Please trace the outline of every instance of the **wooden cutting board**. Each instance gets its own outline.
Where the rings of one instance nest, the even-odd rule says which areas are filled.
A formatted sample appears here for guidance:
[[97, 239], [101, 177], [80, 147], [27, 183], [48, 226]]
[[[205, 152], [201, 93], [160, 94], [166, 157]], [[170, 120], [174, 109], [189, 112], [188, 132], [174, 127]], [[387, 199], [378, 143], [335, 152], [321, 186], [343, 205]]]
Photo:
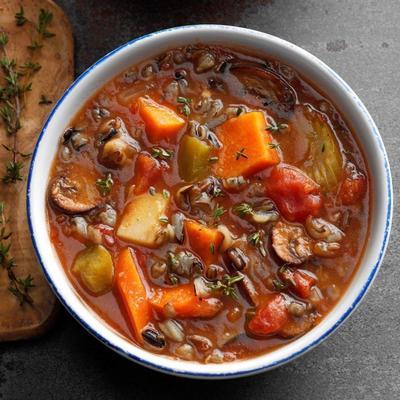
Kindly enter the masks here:
[[[6, 32], [10, 40], [6, 47], [9, 58], [15, 58], [19, 65], [30, 59], [41, 64], [41, 69], [31, 76], [32, 90], [26, 93], [25, 102], [26, 106], [21, 113], [22, 128], [17, 132], [18, 151], [31, 154], [43, 124], [53, 105], [73, 80], [74, 75], [73, 54], [73, 39], [68, 19], [60, 8], [53, 2], [49, 0], [0, 0], [0, 32]], [[9, 290], [9, 280], [6, 270], [0, 266], [0, 341], [18, 340], [35, 336], [41, 334], [50, 326], [57, 308], [57, 302], [42, 274], [34, 253], [29, 233], [26, 212], [26, 180], [30, 159], [26, 159], [22, 170], [23, 180], [13, 184], [6, 184], [0, 181], [0, 200], [5, 202], [5, 212], [9, 219], [9, 227], [12, 232], [10, 253], [15, 260], [16, 265], [13, 271], [17, 277], [32, 276], [34, 286], [28, 290], [33, 301], [32, 305], [26, 302], [21, 305], [17, 298]], [[54, 14], [52, 20], [48, 26], [48, 31], [54, 33], [54, 37], [45, 38], [41, 49], [30, 52], [27, 47], [38, 34], [35, 28], [41, 8]], [[13, 147], [13, 138], [6, 132], [4, 123], [0, 120], [0, 143]], [[5, 162], [13, 156], [1, 146], [0, 153], [0, 178], [5, 175]], [[28, 21], [21, 26], [17, 26], [15, 16], [22, 6]], [[48, 105], [39, 103], [42, 94], [53, 102]]]

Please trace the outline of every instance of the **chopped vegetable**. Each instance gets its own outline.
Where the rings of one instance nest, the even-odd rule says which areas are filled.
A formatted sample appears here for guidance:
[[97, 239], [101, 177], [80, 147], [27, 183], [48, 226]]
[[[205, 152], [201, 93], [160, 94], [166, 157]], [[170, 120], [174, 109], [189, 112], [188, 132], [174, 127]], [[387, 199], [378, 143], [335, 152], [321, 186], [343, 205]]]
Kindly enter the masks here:
[[358, 171], [353, 163], [348, 163], [346, 167], [346, 176], [340, 188], [339, 195], [344, 205], [351, 205], [356, 203], [362, 199], [366, 192], [367, 188], [367, 181], [365, 176], [362, 172]]
[[320, 195], [320, 186], [299, 169], [290, 165], [282, 164], [274, 168], [266, 182], [266, 194], [274, 200], [279, 210], [285, 218], [291, 221], [302, 221], [306, 219], [308, 215], [318, 215], [322, 205], [322, 199]]
[[206, 143], [193, 136], [184, 135], [180, 143], [178, 158], [179, 174], [181, 178], [188, 182], [198, 181], [206, 177], [209, 171], [209, 161], [211, 149]]
[[333, 189], [338, 183], [341, 177], [343, 170], [343, 160], [337, 140], [327, 117], [308, 106], [297, 107], [294, 115], [296, 127], [296, 130], [307, 137], [309, 144], [309, 150], [307, 158], [303, 164], [303, 169], [307, 174], [311, 178], [320, 185], [323, 191], [328, 191]]
[[149, 97], [140, 97], [138, 100], [139, 113], [145, 123], [147, 136], [151, 142], [156, 143], [163, 139], [170, 140], [175, 139], [180, 130], [183, 128], [186, 122], [178, 115], [174, 111], [167, 107], [157, 103]]
[[132, 327], [135, 333], [135, 336], [139, 343], [143, 343], [143, 338], [142, 333], [149, 322], [151, 318], [151, 310], [147, 298], [147, 292], [144, 284], [145, 280], [143, 276], [135, 254], [133, 250], [129, 248], [125, 248], [119, 255], [117, 263], [115, 280], [117, 292], [125, 309]]
[[184, 224], [189, 245], [198, 255], [203, 261], [207, 265], [213, 262], [218, 258], [216, 254], [222, 242], [224, 237], [222, 233], [216, 229], [209, 228], [197, 222], [190, 220], [186, 220]]
[[280, 294], [273, 294], [264, 300], [264, 301], [256, 310], [255, 316], [250, 321], [248, 324], [248, 330], [252, 335], [259, 336], [264, 336], [277, 333], [285, 326], [289, 319], [288, 311], [286, 306], [284, 297]]
[[143, 152], [138, 155], [135, 166], [135, 171], [133, 180], [132, 184], [134, 185], [134, 194], [139, 195], [147, 192], [150, 187], [160, 178], [162, 171], [160, 163], [153, 157], [149, 154]]
[[169, 202], [161, 193], [155, 193], [152, 195], [148, 192], [132, 198], [134, 199], [126, 205], [119, 225], [117, 229], [117, 236], [121, 239], [135, 244], [153, 248], [158, 246], [163, 243], [162, 238], [166, 228], [164, 223], [159, 219], [166, 214]]
[[291, 289], [299, 296], [305, 299], [309, 298], [311, 292], [311, 288], [316, 284], [316, 279], [310, 274], [305, 271], [298, 269], [293, 269], [285, 267], [279, 271], [281, 277], [284, 282], [288, 284]]
[[215, 173], [222, 178], [227, 178], [235, 176], [242, 176], [246, 177], [258, 172], [268, 167], [279, 163], [280, 159], [277, 151], [269, 146], [272, 140], [269, 134], [266, 130], [267, 126], [263, 112], [254, 111], [230, 119], [223, 124], [216, 128], [217, 135], [223, 146], [218, 152], [218, 160], [213, 166]]
[[219, 299], [213, 298], [201, 299], [196, 296], [193, 285], [191, 284], [184, 284], [176, 287], [168, 288], [157, 288], [150, 299], [150, 302], [154, 309], [161, 315], [165, 316], [165, 307], [168, 305], [172, 306], [177, 318], [211, 318], [217, 314], [222, 308], [223, 304]]
[[78, 276], [79, 276], [84, 286], [94, 294], [99, 294], [111, 289], [112, 281], [113, 281], [114, 269], [112, 259], [110, 253], [101, 245], [96, 245], [89, 247], [79, 253], [75, 259], [72, 268], [72, 272]]

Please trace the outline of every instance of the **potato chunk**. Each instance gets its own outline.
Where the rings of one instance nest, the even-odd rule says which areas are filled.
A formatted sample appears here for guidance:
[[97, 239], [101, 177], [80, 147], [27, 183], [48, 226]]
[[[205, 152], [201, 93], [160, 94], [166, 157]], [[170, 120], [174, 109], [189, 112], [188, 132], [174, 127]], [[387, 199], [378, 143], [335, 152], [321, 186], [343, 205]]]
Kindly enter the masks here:
[[81, 281], [87, 289], [93, 293], [98, 294], [111, 289], [114, 272], [113, 262], [110, 253], [101, 245], [95, 245], [87, 248], [80, 252], [75, 259], [72, 268], [73, 273], [80, 277]]
[[117, 236], [123, 240], [131, 243], [148, 247], [154, 248], [163, 243], [163, 238], [166, 232], [166, 228], [165, 223], [159, 219], [165, 215], [169, 201], [161, 194], [157, 193], [153, 195], [146, 193], [135, 197], [125, 207], [120, 224], [117, 230]]

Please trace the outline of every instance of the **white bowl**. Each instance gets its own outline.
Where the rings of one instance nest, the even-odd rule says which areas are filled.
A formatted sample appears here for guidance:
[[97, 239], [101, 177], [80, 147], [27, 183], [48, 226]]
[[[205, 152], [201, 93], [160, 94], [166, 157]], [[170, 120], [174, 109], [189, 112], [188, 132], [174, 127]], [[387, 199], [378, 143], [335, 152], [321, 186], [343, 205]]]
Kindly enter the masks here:
[[[65, 93], [53, 109], [40, 135], [33, 156], [28, 181], [27, 205], [30, 228], [35, 250], [48, 282], [63, 305], [87, 330], [103, 343], [130, 360], [159, 371], [194, 378], [223, 378], [238, 377], [262, 372], [286, 363], [305, 353], [326, 339], [353, 311], [367, 292], [381, 264], [389, 238], [392, 215], [392, 186], [390, 169], [384, 145], [374, 122], [362, 102], [347, 84], [332, 70], [319, 59], [302, 49], [286, 41], [264, 33], [236, 27], [215, 25], [198, 25], [168, 29], [138, 38], [118, 48], [102, 58], [82, 74]], [[338, 108], [357, 136], [365, 155], [373, 182], [371, 234], [360, 266], [347, 290], [338, 303], [320, 323], [308, 333], [294, 341], [269, 353], [254, 358], [221, 364], [203, 364], [173, 359], [151, 353], [131, 343], [112, 328], [82, 301], [67, 277], [50, 240], [48, 223], [46, 215], [46, 190], [51, 166], [59, 144], [60, 137], [74, 115], [91, 96], [108, 81], [127, 68], [171, 48], [197, 42], [210, 43], [231, 47], [240, 46], [253, 52], [276, 58], [293, 67], [326, 93]]]

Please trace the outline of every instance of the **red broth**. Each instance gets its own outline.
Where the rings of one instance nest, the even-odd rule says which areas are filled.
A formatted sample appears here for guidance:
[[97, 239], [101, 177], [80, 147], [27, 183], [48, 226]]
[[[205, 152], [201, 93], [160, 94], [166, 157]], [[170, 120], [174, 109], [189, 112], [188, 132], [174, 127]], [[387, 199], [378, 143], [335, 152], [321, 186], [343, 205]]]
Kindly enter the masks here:
[[52, 241], [69, 278], [88, 306], [129, 340], [151, 351], [174, 357], [208, 363], [224, 362], [256, 356], [288, 343], [312, 329], [328, 313], [345, 292], [360, 262], [368, 235], [370, 208], [370, 177], [364, 157], [351, 130], [329, 98], [290, 67], [276, 60], [262, 59], [227, 48], [194, 45], [172, 50], [132, 67], [109, 82], [84, 104], [62, 136], [49, 183], [48, 216]]

